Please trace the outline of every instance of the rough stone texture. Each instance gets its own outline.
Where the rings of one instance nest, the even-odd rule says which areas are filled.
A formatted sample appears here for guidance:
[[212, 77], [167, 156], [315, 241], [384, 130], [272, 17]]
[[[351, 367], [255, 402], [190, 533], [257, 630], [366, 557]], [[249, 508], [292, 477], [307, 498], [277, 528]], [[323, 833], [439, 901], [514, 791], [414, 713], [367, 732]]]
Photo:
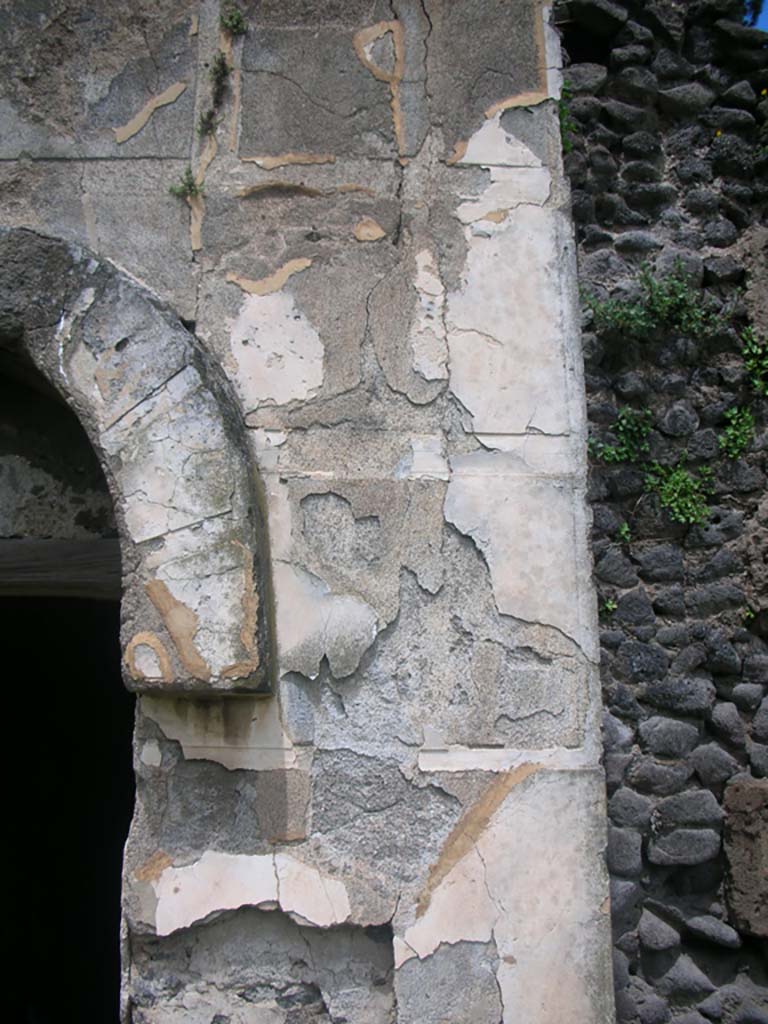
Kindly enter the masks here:
[[[589, 310], [584, 313], [587, 397], [593, 442], [615, 444], [617, 412], [625, 407], [650, 416], [647, 450], [628, 460], [592, 459], [593, 549], [602, 610], [601, 671], [608, 726], [604, 732], [613, 842], [611, 859], [617, 1017], [628, 1024], [712, 1020], [725, 1024], [768, 1019], [768, 973], [753, 929], [768, 903], [754, 866], [766, 767], [764, 718], [768, 593], [766, 578], [766, 400], [749, 385], [738, 338], [748, 322], [766, 338], [766, 115], [766, 34], [741, 27], [741, 4], [727, 0], [591, 3], [569, 3], [560, 23], [573, 81], [571, 151], [565, 156], [577, 225], [581, 290], [599, 301], [639, 299], [639, 271], [645, 262], [662, 281], [680, 262], [702, 309], [707, 303], [729, 321], [727, 328], [698, 338], [683, 329], [660, 329], [637, 341], [628, 330], [601, 330]], [[675, 522], [646, 487], [647, 464], [676, 465], [681, 458], [693, 474], [708, 467], [714, 475], [706, 516], [697, 526]], [[754, 437], [738, 458], [729, 459], [720, 447], [731, 406], [749, 407], [755, 419]], [[628, 853], [639, 844], [643, 857], [640, 871]], [[633, 847], [623, 835], [629, 829], [638, 837]]]
[[[236, 39], [220, 29], [217, 1], [131, 5], [128, 11], [42, 0], [5, 10], [0, 208], [5, 226], [0, 302], [10, 333], [75, 408], [105, 469], [124, 553], [123, 631], [131, 685], [143, 690], [136, 725], [137, 804], [124, 863], [124, 1020], [144, 1024], [269, 1024], [429, 1022], [607, 1024], [612, 1020], [604, 778], [600, 764], [597, 616], [589, 575], [584, 396], [573, 238], [558, 123], [560, 53], [548, 10], [536, 1], [274, 0], [243, 4], [248, 32]], [[632, 914], [642, 866], [637, 826], [621, 824], [611, 853], [629, 876], [615, 900]], [[647, 592], [623, 607], [628, 628], [639, 629], [655, 615]], [[183, 199], [168, 194], [188, 164], [203, 192]], [[231, 70], [215, 104], [209, 72], [218, 50]], [[247, 693], [260, 670], [275, 677], [271, 698]], [[707, 680], [694, 691], [703, 715], [712, 696]], [[602, 24], [613, 25], [621, 5], [603, 4]], [[209, 108], [212, 135], [196, 133]], [[617, 121], [634, 108], [617, 99]], [[622, 813], [643, 817], [638, 801]]]
[[768, 920], [765, 910], [768, 900], [768, 781], [738, 777], [725, 788], [724, 801], [726, 816], [725, 850], [728, 866], [727, 899], [734, 921], [741, 932], [764, 938], [768, 937]]

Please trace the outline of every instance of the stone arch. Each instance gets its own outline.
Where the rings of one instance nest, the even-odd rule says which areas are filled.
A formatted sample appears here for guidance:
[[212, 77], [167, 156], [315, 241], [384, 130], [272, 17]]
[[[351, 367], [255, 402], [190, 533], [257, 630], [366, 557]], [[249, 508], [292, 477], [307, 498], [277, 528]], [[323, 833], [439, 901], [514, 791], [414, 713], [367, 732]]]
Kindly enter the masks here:
[[180, 320], [146, 288], [88, 250], [24, 229], [0, 229], [0, 346], [28, 358], [65, 399], [80, 420], [103, 466], [113, 499], [121, 537], [123, 677], [132, 690], [206, 694], [271, 692], [272, 633], [266, 520], [260, 483], [249, 455], [240, 409], [219, 365]]

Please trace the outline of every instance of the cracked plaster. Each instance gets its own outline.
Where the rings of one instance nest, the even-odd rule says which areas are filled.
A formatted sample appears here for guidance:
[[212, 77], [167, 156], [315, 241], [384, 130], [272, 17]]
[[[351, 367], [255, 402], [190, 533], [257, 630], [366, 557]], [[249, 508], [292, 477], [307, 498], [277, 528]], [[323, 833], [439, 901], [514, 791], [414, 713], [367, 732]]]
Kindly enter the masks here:
[[[570, 225], [565, 213], [554, 97], [559, 87], [557, 40], [534, 0], [494, 6], [376, 0], [263, 3], [244, 41], [219, 34], [217, 4], [204, 0], [173, 38], [178, 54], [138, 90], [133, 84], [81, 150], [110, 157], [71, 170], [55, 161], [16, 168], [4, 201], [18, 222], [46, 225], [123, 261], [128, 269], [178, 305], [234, 386], [267, 504], [277, 624], [277, 698], [194, 701], [156, 695], [181, 670], [223, 681], [232, 666], [253, 664], [253, 594], [267, 598], [254, 584], [247, 516], [257, 508], [197, 359], [190, 359], [183, 332], [161, 330], [153, 303], [132, 309], [116, 285], [106, 302], [83, 295], [60, 323], [59, 373], [99, 426], [109, 458], [129, 483], [119, 525], [129, 544], [136, 585], [125, 602], [135, 684], [153, 683], [139, 713], [139, 803], [126, 858], [126, 919], [132, 942], [130, 988], [137, 1022], [287, 1021], [283, 992], [304, 960], [319, 1019], [431, 1021], [425, 990], [454, 1006], [456, 963], [472, 980], [473, 1012], [488, 1020], [605, 1024], [612, 1019], [605, 927], [594, 666], [596, 626], [585, 541], [583, 415]], [[194, 115], [210, 98], [205, 63], [221, 47], [234, 68], [214, 140], [194, 140]], [[451, 866], [452, 833], [493, 787], [517, 779]], [[191, 86], [118, 147], [113, 132], [180, 80]], [[192, 211], [166, 194], [185, 167], [190, 149], [206, 197]], [[34, 129], [35, 153], [60, 156], [81, 151]], [[210, 791], [237, 823], [205, 828]], [[270, 793], [270, 808], [248, 825], [253, 792]], [[561, 963], [563, 983], [554, 990], [542, 964]], [[175, 955], [172, 987], [153, 987]], [[334, 942], [344, 946], [330, 973], [322, 965]], [[392, 989], [392, 929], [400, 971]], [[89, 96], [105, 95], [105, 80], [92, 79]], [[19, 197], [31, 181], [38, 204]]]

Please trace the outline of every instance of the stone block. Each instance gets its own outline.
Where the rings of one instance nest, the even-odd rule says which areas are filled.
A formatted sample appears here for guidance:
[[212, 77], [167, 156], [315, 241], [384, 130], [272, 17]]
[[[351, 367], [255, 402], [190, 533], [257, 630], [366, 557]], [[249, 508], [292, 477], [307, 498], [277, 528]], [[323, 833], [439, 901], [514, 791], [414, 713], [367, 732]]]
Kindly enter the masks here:
[[726, 894], [731, 918], [741, 932], [761, 938], [768, 938], [768, 915], [765, 910], [768, 905], [768, 779], [759, 780], [740, 777], [729, 784], [724, 792], [725, 824], [725, 852], [728, 865]]

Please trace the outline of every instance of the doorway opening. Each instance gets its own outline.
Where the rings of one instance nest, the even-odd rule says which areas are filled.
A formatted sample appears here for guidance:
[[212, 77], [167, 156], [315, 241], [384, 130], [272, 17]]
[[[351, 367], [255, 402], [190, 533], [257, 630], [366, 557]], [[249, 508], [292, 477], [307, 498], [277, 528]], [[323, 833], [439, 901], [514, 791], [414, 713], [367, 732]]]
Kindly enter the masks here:
[[118, 1021], [120, 980], [120, 912], [122, 853], [133, 811], [134, 785], [132, 766], [133, 696], [124, 688], [120, 675], [119, 604], [72, 598], [1, 597], [0, 608], [4, 646], [11, 655], [6, 687], [11, 707], [7, 720], [16, 783], [12, 787], [10, 858], [12, 943], [10, 976], [19, 1006], [11, 1019], [29, 1024], [109, 1024]]
[[3, 653], [7, 763], [13, 781], [8, 789], [6, 856], [10, 914], [6, 910], [8, 978], [12, 980], [10, 1019], [26, 1024], [115, 1024], [119, 1021], [121, 889], [122, 857], [133, 810], [132, 741], [135, 700], [122, 683], [119, 631], [120, 558], [110, 494], [92, 447], [75, 416], [27, 361], [2, 353], [0, 383], [0, 635]]

